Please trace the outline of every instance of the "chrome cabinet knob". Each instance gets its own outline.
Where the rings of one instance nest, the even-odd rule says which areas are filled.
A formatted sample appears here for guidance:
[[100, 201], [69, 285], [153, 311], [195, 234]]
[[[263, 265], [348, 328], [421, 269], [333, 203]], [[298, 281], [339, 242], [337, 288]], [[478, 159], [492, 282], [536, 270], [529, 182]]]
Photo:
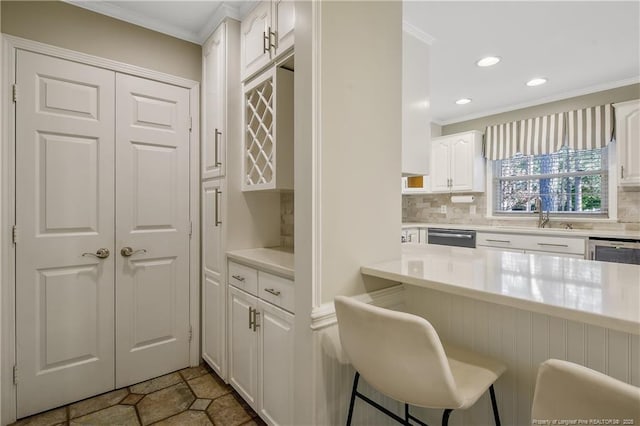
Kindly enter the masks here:
[[93, 256], [97, 258], [104, 259], [109, 257], [110, 253], [110, 251], [106, 248], [101, 248], [96, 251], [96, 253], [92, 253], [86, 252], [81, 255], [84, 256]]
[[146, 249], [142, 249], [136, 250], [135, 251], [130, 247], [123, 247], [120, 252], [122, 256], [127, 257], [140, 253], [145, 253], [147, 252]]

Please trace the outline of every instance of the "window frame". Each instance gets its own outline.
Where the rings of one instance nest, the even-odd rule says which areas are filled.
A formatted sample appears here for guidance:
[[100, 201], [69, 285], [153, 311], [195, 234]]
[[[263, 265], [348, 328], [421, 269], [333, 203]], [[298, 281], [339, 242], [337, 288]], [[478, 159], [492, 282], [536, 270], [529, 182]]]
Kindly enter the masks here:
[[[612, 141], [607, 145], [608, 175], [608, 214], [581, 212], [550, 212], [550, 221], [577, 222], [617, 222], [618, 214], [618, 191], [618, 166], [616, 142]], [[486, 218], [497, 220], [518, 220], [537, 219], [538, 212], [525, 211], [509, 212], [497, 212], [493, 209], [496, 203], [494, 192], [495, 160], [486, 159]]]

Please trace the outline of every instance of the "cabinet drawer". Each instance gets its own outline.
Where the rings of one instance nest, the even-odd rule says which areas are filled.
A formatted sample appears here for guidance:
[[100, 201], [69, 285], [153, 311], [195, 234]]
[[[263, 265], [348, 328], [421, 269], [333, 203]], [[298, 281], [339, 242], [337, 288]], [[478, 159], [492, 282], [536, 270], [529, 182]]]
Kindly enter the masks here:
[[258, 271], [259, 290], [258, 295], [260, 299], [267, 301], [290, 312], [294, 312], [295, 300], [294, 282], [291, 280], [260, 271]]
[[258, 271], [250, 267], [232, 261], [228, 261], [228, 268], [229, 272], [228, 277], [228, 283], [249, 293], [257, 296], [258, 288]]
[[579, 238], [553, 237], [545, 236], [530, 236], [526, 240], [526, 250], [545, 251], [543, 252], [557, 253], [576, 254], [584, 256], [585, 250], [585, 238]]
[[524, 249], [523, 235], [504, 234], [498, 233], [482, 233], [478, 232], [476, 235], [476, 246], [484, 246], [500, 248], [517, 249]]
[[584, 256], [585, 250], [585, 239], [578, 237], [564, 237], [537, 235], [530, 235], [499, 233], [477, 233], [476, 245], [479, 247], [489, 247], [509, 249], [516, 249], [541, 252], [552, 253], [575, 254]]

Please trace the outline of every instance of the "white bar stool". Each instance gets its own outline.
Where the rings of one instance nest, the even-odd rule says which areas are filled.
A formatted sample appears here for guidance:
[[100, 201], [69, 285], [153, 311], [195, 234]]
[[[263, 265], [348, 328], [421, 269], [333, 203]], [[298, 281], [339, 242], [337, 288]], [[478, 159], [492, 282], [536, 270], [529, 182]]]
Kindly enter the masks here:
[[[538, 372], [532, 407], [532, 424], [553, 424], [554, 419], [557, 425], [559, 420], [580, 421], [584, 420], [588, 424], [640, 424], [640, 388], [633, 386], [591, 369], [571, 362], [555, 359], [549, 359], [540, 365]], [[618, 420], [620, 423], [605, 423], [609, 420]], [[593, 422], [593, 420], [606, 421], [602, 423]]]
[[[334, 299], [341, 344], [350, 361], [356, 370], [348, 414], [347, 425], [351, 424], [356, 396], [404, 425], [411, 425], [410, 420], [426, 425], [409, 413], [409, 404], [427, 408], [444, 409], [441, 425], [447, 425], [452, 410], [469, 408], [489, 389], [491, 398], [495, 424], [500, 425], [493, 384], [506, 368], [502, 363], [476, 353], [448, 346], [444, 348], [433, 326], [423, 317], [373, 306], [344, 296], [339, 296]], [[357, 391], [360, 374], [377, 391], [405, 404], [405, 417], [401, 417]]]

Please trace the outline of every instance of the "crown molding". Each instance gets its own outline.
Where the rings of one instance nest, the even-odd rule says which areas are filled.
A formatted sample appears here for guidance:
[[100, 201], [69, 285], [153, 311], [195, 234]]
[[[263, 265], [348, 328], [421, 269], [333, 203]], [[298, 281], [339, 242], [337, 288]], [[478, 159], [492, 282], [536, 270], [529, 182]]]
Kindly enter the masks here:
[[640, 83], [640, 76], [595, 85], [550, 96], [523, 103], [515, 104], [463, 116], [445, 120], [441, 120], [433, 119], [432, 122], [441, 126], [453, 124], [476, 119], [526, 108], [563, 100], [599, 92], [629, 85]]
[[403, 20], [403, 31], [408, 34], [409, 34], [421, 41], [429, 45], [431, 45], [436, 41], [435, 37], [434, 37], [415, 26]]
[[202, 27], [191, 30], [187, 30], [178, 26], [145, 16], [112, 3], [106, 3], [98, 1], [78, 0], [61, 0], [67, 3], [76, 6], [123, 21], [187, 41], [201, 45], [205, 42], [208, 37], [223, 20], [227, 18], [232, 18], [240, 21], [249, 7], [253, 6], [256, 2], [245, 2], [249, 4], [240, 4], [240, 7], [236, 7], [228, 2], [224, 2], [219, 6], [215, 10], [207, 21]]

